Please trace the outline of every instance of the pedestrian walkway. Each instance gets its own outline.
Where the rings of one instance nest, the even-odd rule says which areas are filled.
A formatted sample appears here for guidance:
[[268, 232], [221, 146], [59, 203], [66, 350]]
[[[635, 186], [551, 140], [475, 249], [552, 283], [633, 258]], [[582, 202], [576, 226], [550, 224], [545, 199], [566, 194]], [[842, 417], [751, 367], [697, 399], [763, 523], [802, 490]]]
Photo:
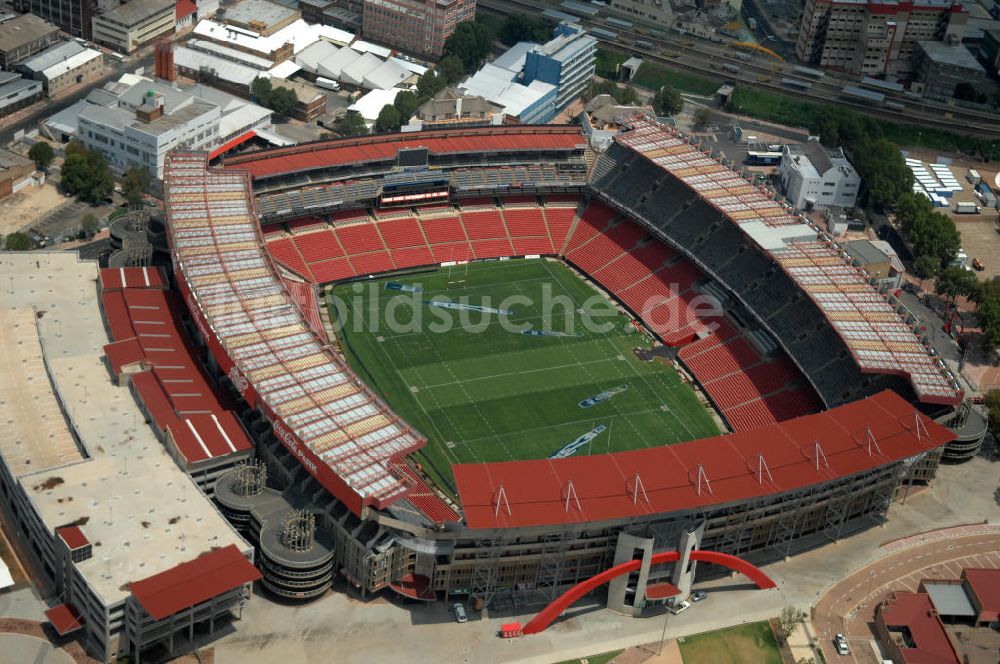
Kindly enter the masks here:
[[957, 526], [921, 533], [883, 543], [881, 547], [883, 551], [887, 555], [923, 544], [943, 540], [969, 536], [981, 535], [1000, 534], [1000, 524], [980, 523]]

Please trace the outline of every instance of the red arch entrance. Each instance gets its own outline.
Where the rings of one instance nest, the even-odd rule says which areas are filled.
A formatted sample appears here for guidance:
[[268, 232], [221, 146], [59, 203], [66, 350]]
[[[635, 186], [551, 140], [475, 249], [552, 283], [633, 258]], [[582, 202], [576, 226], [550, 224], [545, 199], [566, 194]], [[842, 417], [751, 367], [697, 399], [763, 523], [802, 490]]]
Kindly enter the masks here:
[[[524, 628], [523, 634], [531, 634], [541, 632], [549, 626], [551, 622], [570, 606], [582, 597], [601, 585], [618, 576], [638, 570], [641, 565], [641, 560], [632, 560], [613, 567], [573, 586], [538, 613]], [[713, 551], [693, 550], [690, 556], [690, 560], [718, 564], [741, 573], [752, 581], [761, 589], [775, 588], [776, 584], [756, 566], [738, 557], [728, 554]], [[668, 551], [652, 555], [651, 565], [677, 562], [680, 557], [678, 551]]]

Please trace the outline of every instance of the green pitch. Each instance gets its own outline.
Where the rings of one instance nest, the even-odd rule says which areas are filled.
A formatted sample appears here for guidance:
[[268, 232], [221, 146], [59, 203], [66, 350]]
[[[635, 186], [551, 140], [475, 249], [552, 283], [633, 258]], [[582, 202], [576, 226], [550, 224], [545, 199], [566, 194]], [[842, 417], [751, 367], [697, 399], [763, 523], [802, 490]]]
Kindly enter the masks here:
[[[578, 444], [572, 455], [594, 454], [669, 444], [717, 434], [719, 430], [690, 387], [683, 383], [668, 363], [640, 361], [632, 349], [651, 345], [613, 305], [561, 263], [543, 260], [513, 260], [469, 264], [419, 273], [341, 285], [328, 292], [332, 319], [339, 325], [338, 334], [352, 368], [388, 402], [396, 412], [428, 438], [428, 446], [417, 455], [427, 471], [453, 490], [450, 466], [454, 463], [548, 458], [588, 433], [604, 428], [590, 440]], [[431, 305], [432, 300], [505, 310], [510, 313], [469, 312]], [[580, 402], [608, 391], [615, 394], [584, 409]], [[527, 328], [568, 335], [548, 336], [521, 333]], [[385, 289], [388, 281], [393, 288], [421, 287], [421, 293]]]

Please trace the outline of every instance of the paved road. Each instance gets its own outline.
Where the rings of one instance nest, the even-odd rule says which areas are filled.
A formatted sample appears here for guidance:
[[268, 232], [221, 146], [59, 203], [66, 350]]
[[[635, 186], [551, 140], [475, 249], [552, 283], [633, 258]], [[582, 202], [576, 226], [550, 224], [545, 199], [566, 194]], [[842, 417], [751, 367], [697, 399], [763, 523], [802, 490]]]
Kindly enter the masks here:
[[147, 53], [135, 60], [135, 55], [124, 62], [115, 63], [109, 72], [99, 79], [95, 80], [91, 85], [83, 87], [67, 96], [53, 100], [48, 100], [33, 113], [25, 118], [16, 122], [9, 126], [0, 129], [0, 145], [6, 145], [12, 140], [15, 133], [20, 130], [31, 131], [39, 121], [65, 109], [82, 99], [92, 90], [100, 87], [109, 81], [116, 80], [124, 73], [131, 72], [140, 67], [149, 67], [153, 62], [153, 53]]
[[[813, 625], [828, 662], [850, 662], [854, 664], [867, 664], [877, 662], [869, 643], [875, 638], [869, 626], [873, 618], [875, 607], [894, 590], [915, 591], [922, 579], [929, 578], [943, 579], [960, 577], [962, 569], [966, 567], [987, 567], [1000, 568], [1000, 535], [993, 534], [948, 539], [915, 546], [885, 557], [855, 572], [828, 590], [816, 605]], [[851, 645], [852, 654], [843, 658], [836, 654], [832, 641], [835, 633], [845, 633]]]

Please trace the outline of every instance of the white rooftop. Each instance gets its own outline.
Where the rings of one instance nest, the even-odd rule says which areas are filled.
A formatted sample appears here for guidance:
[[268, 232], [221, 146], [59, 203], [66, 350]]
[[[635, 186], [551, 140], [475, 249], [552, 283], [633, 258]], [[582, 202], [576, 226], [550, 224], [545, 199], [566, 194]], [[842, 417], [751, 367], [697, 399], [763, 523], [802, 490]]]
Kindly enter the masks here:
[[268, 78], [267, 72], [247, 65], [242, 64], [211, 54], [179, 46], [174, 48], [174, 61], [177, 66], [197, 71], [204, 69], [213, 71], [220, 80], [239, 85], [249, 87], [254, 79], [258, 77]]
[[248, 49], [265, 57], [288, 42], [293, 43], [293, 51], [297, 54], [303, 49], [321, 39], [325, 39], [339, 43], [350, 43], [348, 38], [353, 39], [351, 33], [327, 26], [309, 24], [300, 19], [271, 35], [266, 37], [248, 30], [225, 25], [209, 19], [198, 21], [194, 29], [196, 35]]
[[459, 87], [468, 94], [481, 96], [505, 108], [503, 112], [512, 116], [519, 116], [524, 110], [555, 89], [553, 85], [537, 80], [526, 86], [514, 81], [514, 72], [488, 63], [474, 75], [465, 80]]
[[[128, 597], [127, 584], [167, 570], [214, 548], [234, 544], [243, 552], [250, 548], [166, 452], [147, 424], [128, 387], [113, 385], [104, 362], [102, 346], [108, 343], [95, 284], [98, 273], [97, 262], [79, 261], [74, 252], [6, 252], [0, 262], [0, 284], [3, 289], [0, 334], [5, 347], [23, 349], [23, 356], [0, 355], [0, 418], [9, 423], [0, 434], [0, 455], [25, 486], [30, 499], [48, 530], [76, 522], [93, 546], [93, 557], [76, 565], [103, 603], [114, 604]], [[64, 418], [38, 408], [53, 408], [58, 394], [87, 454], [76, 449]], [[15, 462], [27, 445], [32, 445], [30, 463]], [[26, 385], [31, 385], [35, 399], [20, 399]]]
[[385, 105], [394, 103], [396, 96], [402, 90], [396, 89], [375, 89], [362, 96], [349, 107], [348, 110], [357, 111], [365, 120], [369, 124], [373, 123], [377, 118], [380, 112]]

